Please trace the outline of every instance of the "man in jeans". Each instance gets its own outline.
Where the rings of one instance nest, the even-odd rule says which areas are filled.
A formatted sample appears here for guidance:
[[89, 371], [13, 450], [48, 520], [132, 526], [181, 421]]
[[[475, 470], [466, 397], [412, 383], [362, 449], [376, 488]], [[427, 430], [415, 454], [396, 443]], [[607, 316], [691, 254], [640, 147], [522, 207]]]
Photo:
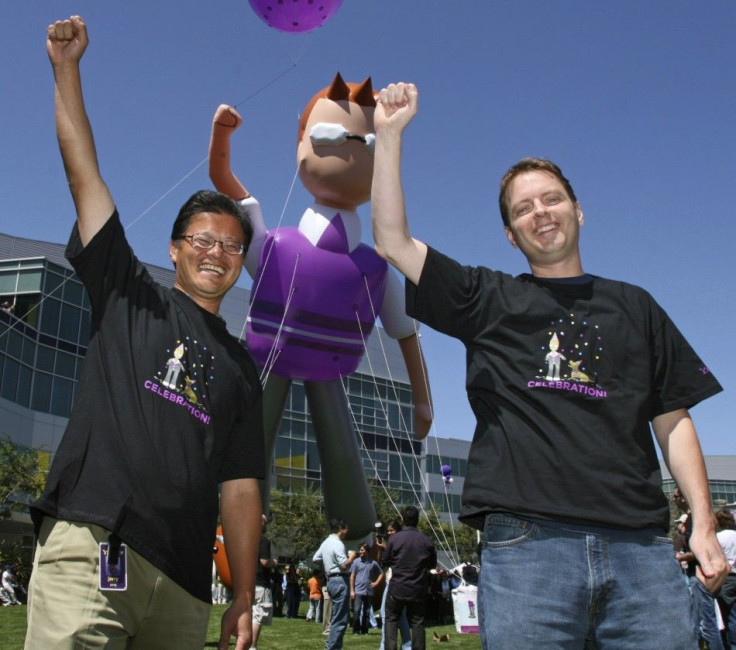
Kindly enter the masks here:
[[419, 515], [417, 508], [413, 506], [406, 506], [402, 513], [404, 527], [390, 537], [383, 553], [383, 567], [392, 569], [392, 577], [389, 583], [385, 609], [385, 644], [386, 650], [397, 650], [397, 627], [402, 612], [406, 610], [411, 630], [412, 650], [423, 650], [425, 646], [425, 636], [424, 621], [429, 580], [429, 570], [435, 567], [437, 563], [436, 549], [427, 536], [417, 530]]
[[[511, 167], [502, 178], [498, 198], [505, 236], [502, 241], [523, 253], [531, 271], [515, 277], [485, 266], [466, 267], [410, 235], [400, 174], [403, 132], [418, 110], [418, 91], [412, 83], [397, 83], [382, 89], [374, 115], [375, 153], [371, 198], [376, 251], [406, 276], [407, 313], [435, 329], [461, 341], [467, 349], [467, 395], [477, 421], [464, 486], [460, 520], [483, 531], [482, 569], [479, 584], [479, 619], [484, 647], [500, 650], [544, 646], [548, 648], [602, 647], [631, 650], [641, 648], [693, 649], [697, 642], [689, 595], [668, 539], [669, 515], [655, 443], [656, 439], [667, 467], [690, 504], [693, 524], [690, 548], [698, 560], [697, 579], [714, 594], [730, 570], [716, 536], [705, 464], [689, 409], [722, 388], [655, 299], [639, 287], [584, 272], [578, 241], [585, 217], [571, 185], [557, 165], [541, 158], [526, 158]], [[449, 223], [458, 221], [450, 199], [444, 204]], [[661, 217], [663, 235], [672, 223]]]
[[350, 567], [357, 556], [354, 551], [347, 552], [343, 541], [348, 533], [348, 527], [344, 519], [330, 519], [330, 526], [331, 533], [323, 542], [313, 557], [313, 561], [322, 564], [327, 583], [327, 590], [331, 600], [332, 608], [329, 633], [325, 646], [325, 650], [340, 650], [343, 646], [343, 639], [348, 625], [350, 604], [349, 581], [349, 573]]

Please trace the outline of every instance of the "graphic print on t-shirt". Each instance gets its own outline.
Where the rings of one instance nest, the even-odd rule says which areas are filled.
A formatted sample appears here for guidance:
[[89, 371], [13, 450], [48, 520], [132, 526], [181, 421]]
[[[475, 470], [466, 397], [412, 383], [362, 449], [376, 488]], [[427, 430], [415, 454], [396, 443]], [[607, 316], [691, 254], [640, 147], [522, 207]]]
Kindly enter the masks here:
[[566, 318], [561, 318], [551, 321], [548, 329], [540, 335], [544, 341], [538, 356], [540, 363], [537, 375], [527, 383], [528, 388], [536, 388], [568, 391], [599, 398], [607, 398], [607, 391], [599, 384], [596, 368], [604, 353], [603, 337], [598, 325], [592, 323], [586, 318], [578, 319], [573, 312]]
[[207, 402], [207, 392], [214, 377], [214, 357], [206, 346], [202, 346], [186, 335], [183, 341], [177, 340], [175, 345], [165, 351], [167, 359], [163, 368], [159, 369], [154, 377], [144, 382], [144, 388], [155, 393], [161, 398], [187, 409], [191, 416], [207, 424], [210, 422], [209, 408]]

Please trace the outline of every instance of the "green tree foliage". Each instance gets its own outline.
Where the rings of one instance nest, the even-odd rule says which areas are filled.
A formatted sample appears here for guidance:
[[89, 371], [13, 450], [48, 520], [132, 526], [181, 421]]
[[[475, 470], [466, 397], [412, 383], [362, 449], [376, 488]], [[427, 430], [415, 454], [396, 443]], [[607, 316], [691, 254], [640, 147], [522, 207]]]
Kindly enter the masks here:
[[38, 470], [38, 454], [33, 450], [21, 448], [8, 439], [1, 439], [0, 444], [0, 517], [9, 517], [12, 510], [24, 508], [30, 500], [38, 497], [43, 489], [45, 478]]
[[435, 511], [425, 511], [420, 518], [419, 529], [433, 540], [437, 549], [447, 551], [460, 562], [470, 562], [475, 565], [479, 564], [477, 534], [476, 530], [462, 523], [455, 524], [439, 520]]
[[323, 509], [323, 498], [318, 490], [311, 488], [292, 493], [286, 493], [277, 489], [271, 491], [269, 511], [270, 522], [269, 527], [269, 537], [274, 547], [293, 561], [305, 561], [311, 564], [311, 558], [329, 532]]
[[377, 513], [377, 517], [376, 522], [381, 522], [384, 527], [392, 520], [396, 519], [401, 520], [400, 512], [403, 505], [399, 502], [400, 496], [400, 490], [386, 488], [376, 481], [370, 480], [369, 486], [373, 503]]

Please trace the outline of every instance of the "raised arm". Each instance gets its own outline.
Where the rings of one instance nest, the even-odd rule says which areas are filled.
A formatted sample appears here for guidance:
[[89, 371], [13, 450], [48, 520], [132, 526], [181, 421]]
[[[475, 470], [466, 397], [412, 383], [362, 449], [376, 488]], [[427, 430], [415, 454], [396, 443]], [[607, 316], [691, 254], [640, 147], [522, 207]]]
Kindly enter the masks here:
[[230, 153], [230, 138], [232, 134], [242, 123], [242, 119], [235, 108], [222, 104], [217, 108], [213, 120], [209, 151], [209, 172], [210, 178], [217, 190], [235, 200], [239, 201], [248, 197], [249, 193], [232, 171]]
[[71, 193], [76, 208], [78, 227], [82, 243], [86, 245], [112, 215], [114, 208], [113, 199], [100, 173], [92, 130], [84, 105], [79, 64], [89, 42], [85, 23], [80, 16], [73, 16], [66, 20], [57, 21], [47, 27], [47, 50], [54, 74], [56, 127], [59, 147]]
[[371, 196], [373, 232], [377, 252], [414, 283], [418, 283], [427, 253], [426, 245], [410, 236], [406, 215], [401, 176], [401, 151], [403, 131], [417, 112], [418, 102], [418, 93], [414, 84], [392, 84], [381, 90], [374, 117], [376, 135], [373, 180]]
[[667, 466], [690, 506], [693, 524], [693, 530], [690, 540], [690, 549], [698, 560], [697, 576], [711, 592], [715, 593], [731, 570], [715, 533], [716, 523], [712, 510], [711, 499], [704, 461], [694, 425], [686, 408], [657, 416], [653, 421], [653, 428]]

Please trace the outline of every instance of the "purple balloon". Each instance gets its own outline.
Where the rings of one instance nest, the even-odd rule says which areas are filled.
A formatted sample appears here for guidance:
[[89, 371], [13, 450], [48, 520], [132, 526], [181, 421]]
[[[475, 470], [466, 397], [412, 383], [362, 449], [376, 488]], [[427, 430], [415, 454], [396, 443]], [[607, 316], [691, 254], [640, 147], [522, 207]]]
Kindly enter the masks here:
[[320, 27], [336, 13], [342, 3], [342, 0], [249, 0], [249, 4], [255, 13], [269, 26], [284, 32], [295, 33], [309, 32]]
[[449, 465], [443, 464], [441, 467], [441, 472], [443, 479], [446, 484], [453, 482], [452, 474], [452, 470]]

